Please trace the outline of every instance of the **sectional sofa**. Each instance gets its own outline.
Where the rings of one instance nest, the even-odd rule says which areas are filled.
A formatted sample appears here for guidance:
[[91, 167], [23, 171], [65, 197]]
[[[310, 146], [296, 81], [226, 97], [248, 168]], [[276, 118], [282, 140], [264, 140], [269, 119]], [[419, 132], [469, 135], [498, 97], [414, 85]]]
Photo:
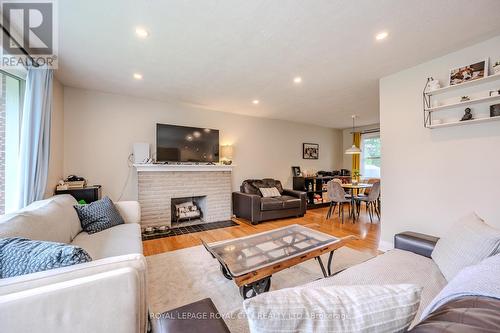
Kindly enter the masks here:
[[146, 262], [142, 252], [142, 246], [140, 226], [140, 205], [136, 202], [116, 202], [115, 205], [126, 223], [90, 235], [82, 230], [79, 219], [73, 206], [78, 203], [70, 195], [60, 195], [37, 202], [13, 214], [3, 216], [0, 220], [0, 237], [21, 237], [37, 240], [43, 240], [77, 245], [86, 250], [92, 258], [91, 262], [10, 278], [0, 279], [0, 332], [121, 332], [130, 333], [145, 332], [147, 323], [146, 288]]

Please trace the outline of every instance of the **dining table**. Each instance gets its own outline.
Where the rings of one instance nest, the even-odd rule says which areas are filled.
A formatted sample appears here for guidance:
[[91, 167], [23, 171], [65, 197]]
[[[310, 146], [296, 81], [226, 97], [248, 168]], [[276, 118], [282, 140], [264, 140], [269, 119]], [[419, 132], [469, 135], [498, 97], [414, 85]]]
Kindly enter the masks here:
[[348, 189], [351, 195], [351, 202], [350, 217], [351, 215], [354, 221], [356, 219], [355, 198], [359, 194], [359, 190], [362, 189], [370, 188], [374, 185], [373, 184], [363, 183], [345, 183], [341, 185], [344, 189]]

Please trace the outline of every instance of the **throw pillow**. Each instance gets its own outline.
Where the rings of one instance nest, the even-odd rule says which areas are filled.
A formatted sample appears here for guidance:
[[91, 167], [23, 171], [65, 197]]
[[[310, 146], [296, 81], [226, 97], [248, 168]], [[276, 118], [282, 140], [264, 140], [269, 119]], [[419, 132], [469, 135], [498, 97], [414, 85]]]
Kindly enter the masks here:
[[473, 265], [492, 255], [498, 253], [500, 246], [500, 230], [493, 228], [487, 224], [474, 213], [464, 217], [457, 222], [452, 227], [443, 237], [439, 239], [431, 256], [434, 261], [438, 266], [445, 278], [449, 281], [461, 270], [467, 266]]
[[90, 234], [98, 232], [120, 224], [124, 224], [124, 221], [112, 201], [107, 196], [102, 199], [91, 203], [87, 205], [78, 205], [74, 206], [80, 219], [81, 225], [83, 230]]
[[262, 294], [244, 301], [244, 308], [249, 323], [250, 331], [262, 333], [269, 332], [403, 332], [408, 328], [417, 312], [419, 305], [422, 288], [414, 285], [402, 284], [398, 285], [384, 285], [335, 286], [316, 288], [290, 288]]
[[73, 245], [44, 241], [31, 240], [23, 238], [5, 238], [0, 240], [0, 278], [5, 278], [27, 274], [88, 262], [92, 260], [88, 253], [83, 249]]
[[277, 197], [281, 196], [280, 192], [279, 191], [276, 187], [271, 187], [269, 188], [259, 188], [260, 191], [263, 197]]
[[500, 299], [500, 286], [499, 282], [500, 272], [500, 253], [485, 259], [478, 264], [471, 266], [465, 268], [458, 273], [441, 291], [430, 303], [421, 315], [421, 320], [425, 319], [427, 316], [445, 304], [452, 301], [456, 300], [465, 296], [481, 296]]

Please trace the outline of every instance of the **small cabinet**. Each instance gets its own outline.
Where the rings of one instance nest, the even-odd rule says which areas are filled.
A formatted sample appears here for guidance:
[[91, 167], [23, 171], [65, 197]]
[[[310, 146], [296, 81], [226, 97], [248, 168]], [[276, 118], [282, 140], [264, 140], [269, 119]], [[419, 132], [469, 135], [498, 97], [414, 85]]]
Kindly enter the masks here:
[[84, 200], [87, 204], [101, 199], [101, 185], [95, 185], [91, 186], [87, 186], [82, 188], [77, 188], [65, 190], [56, 190], [55, 193], [56, 195], [63, 194], [69, 194], [73, 196], [77, 201]]

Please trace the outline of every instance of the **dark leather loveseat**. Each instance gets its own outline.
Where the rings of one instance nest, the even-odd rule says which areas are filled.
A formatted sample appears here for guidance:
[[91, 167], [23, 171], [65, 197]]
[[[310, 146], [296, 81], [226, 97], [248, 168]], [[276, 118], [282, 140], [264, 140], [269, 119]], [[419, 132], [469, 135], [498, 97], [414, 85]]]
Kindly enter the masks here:
[[[283, 189], [281, 182], [279, 180], [269, 179], [255, 180], [251, 179], [243, 182], [240, 188], [240, 192], [233, 192], [232, 196], [233, 208], [233, 213], [237, 216], [249, 220], [252, 224], [256, 224], [262, 221], [267, 220], [290, 217], [299, 217], [305, 214], [307, 205], [305, 192]], [[263, 198], [259, 188], [270, 188], [275, 186], [282, 196]]]

